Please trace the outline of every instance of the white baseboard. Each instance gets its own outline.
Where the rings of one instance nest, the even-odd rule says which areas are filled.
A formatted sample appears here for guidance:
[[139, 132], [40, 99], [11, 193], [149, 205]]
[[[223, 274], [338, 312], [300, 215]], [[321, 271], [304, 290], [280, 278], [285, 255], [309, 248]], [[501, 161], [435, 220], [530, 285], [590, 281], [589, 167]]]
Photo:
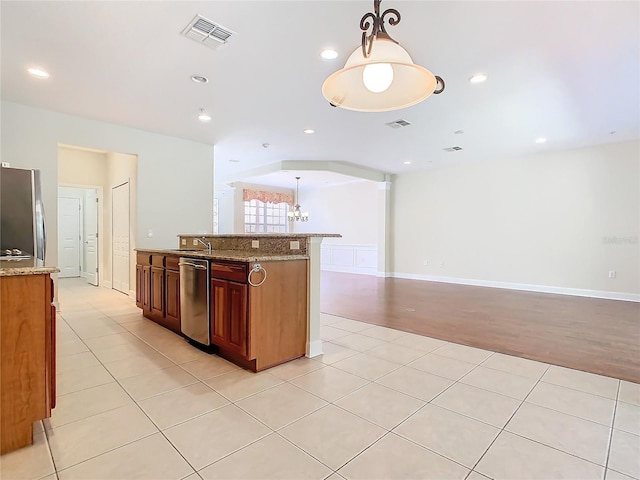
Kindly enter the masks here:
[[370, 268], [351, 266], [323, 265], [321, 265], [321, 271], [328, 271], [344, 273], [348, 273], [368, 275], [378, 275], [374, 268]]
[[134, 300], [136, 297], [136, 291], [134, 290], [129, 290], [129, 297], [133, 298]]
[[107, 280], [105, 280], [102, 282], [102, 286], [104, 286], [106, 288], [112, 289], [112, 282]]
[[322, 340], [318, 339], [307, 343], [306, 348], [306, 356], [310, 358], [316, 357], [323, 354], [322, 344]]
[[613, 292], [594, 290], [572, 288], [516, 283], [450, 277], [432, 276], [428, 275], [394, 272], [390, 276], [398, 278], [447, 283], [467, 285], [516, 290], [586, 297], [636, 302], [640, 302], [640, 294], [619, 292]]

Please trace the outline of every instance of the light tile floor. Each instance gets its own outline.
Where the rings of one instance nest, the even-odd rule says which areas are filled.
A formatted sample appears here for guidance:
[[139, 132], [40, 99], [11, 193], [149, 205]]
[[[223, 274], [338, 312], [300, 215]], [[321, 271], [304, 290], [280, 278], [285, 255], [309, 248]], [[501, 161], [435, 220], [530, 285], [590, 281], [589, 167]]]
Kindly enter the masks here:
[[258, 374], [249, 373], [220, 358], [202, 353], [174, 334], [143, 318], [131, 299], [109, 289], [92, 287], [75, 278], [59, 281], [61, 310], [58, 316], [58, 404], [51, 419], [34, 425], [35, 445], [0, 457], [0, 476], [4, 479], [310, 479], [554, 479], [640, 479], [640, 385], [477, 349], [328, 315], [321, 315], [325, 354], [315, 359], [303, 358]]

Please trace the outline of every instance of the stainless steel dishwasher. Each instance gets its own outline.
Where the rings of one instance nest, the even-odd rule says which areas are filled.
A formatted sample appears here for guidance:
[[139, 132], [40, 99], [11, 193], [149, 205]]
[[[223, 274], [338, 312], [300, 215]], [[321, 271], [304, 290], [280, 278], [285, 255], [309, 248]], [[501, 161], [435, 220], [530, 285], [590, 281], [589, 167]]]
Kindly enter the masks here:
[[209, 287], [210, 269], [208, 260], [180, 257], [179, 261], [180, 281], [181, 332], [189, 338], [203, 345], [210, 345], [210, 291]]

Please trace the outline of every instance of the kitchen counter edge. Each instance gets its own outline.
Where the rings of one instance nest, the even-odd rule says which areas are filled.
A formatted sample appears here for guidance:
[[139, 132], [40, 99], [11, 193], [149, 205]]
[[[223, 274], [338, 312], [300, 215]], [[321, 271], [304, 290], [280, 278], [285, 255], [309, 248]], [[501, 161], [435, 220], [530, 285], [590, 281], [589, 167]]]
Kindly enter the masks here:
[[251, 233], [229, 234], [211, 234], [207, 233], [196, 234], [191, 233], [187, 234], [178, 234], [177, 237], [221, 238], [306, 238], [325, 237], [339, 238], [343, 235], [335, 233]]
[[222, 251], [213, 251], [210, 255], [207, 251], [191, 250], [164, 249], [136, 248], [136, 252], [147, 252], [153, 254], [173, 255], [177, 256], [193, 258], [200, 258], [212, 260], [225, 260], [247, 262], [285, 261], [294, 260], [307, 260], [310, 258], [306, 255], [292, 255], [270, 254], [266, 253], [258, 254], [251, 252], [230, 250]]
[[59, 268], [55, 267], [45, 266], [29, 266], [23, 265], [7, 266], [5, 261], [0, 261], [0, 277], [28, 275], [50, 274], [60, 272]]

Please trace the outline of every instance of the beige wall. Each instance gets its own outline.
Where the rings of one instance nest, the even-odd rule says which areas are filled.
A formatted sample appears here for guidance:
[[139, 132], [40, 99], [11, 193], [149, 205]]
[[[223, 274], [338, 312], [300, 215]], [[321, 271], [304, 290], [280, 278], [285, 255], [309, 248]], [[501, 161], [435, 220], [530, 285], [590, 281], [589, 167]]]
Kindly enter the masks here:
[[60, 146], [58, 153], [59, 164], [58, 167], [58, 181], [60, 185], [86, 185], [107, 187], [108, 172], [107, 157], [105, 153], [94, 152], [85, 150], [81, 150]]
[[339, 185], [301, 190], [299, 201], [302, 209], [309, 212], [309, 221], [304, 223], [296, 222], [294, 226], [296, 232], [301, 233], [319, 232], [324, 233], [340, 233], [343, 238], [326, 238], [322, 244], [341, 244], [376, 245], [379, 217], [377, 207], [378, 183], [365, 180]]
[[[395, 180], [392, 191], [393, 239], [393, 271], [401, 275], [430, 276], [549, 286], [573, 289], [634, 293], [640, 293], [640, 261], [638, 241], [640, 212], [640, 150], [638, 141], [515, 159], [399, 175]], [[610, 270], [618, 272], [615, 279], [607, 278]], [[621, 238], [612, 244], [606, 238]]]

